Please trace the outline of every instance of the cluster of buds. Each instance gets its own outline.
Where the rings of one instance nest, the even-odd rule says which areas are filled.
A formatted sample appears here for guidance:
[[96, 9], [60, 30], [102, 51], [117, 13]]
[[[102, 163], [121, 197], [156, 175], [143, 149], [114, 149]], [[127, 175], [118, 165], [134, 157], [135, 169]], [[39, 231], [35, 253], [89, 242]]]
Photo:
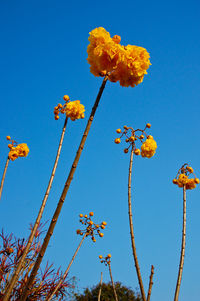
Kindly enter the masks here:
[[82, 236], [82, 235], [86, 234], [86, 236], [91, 236], [91, 240], [92, 238], [93, 242], [96, 242], [95, 236], [98, 235], [99, 237], [103, 237], [104, 235], [101, 231], [100, 229], [105, 229], [105, 226], [108, 224], [104, 221], [99, 224], [95, 224], [91, 219], [91, 217], [95, 214], [92, 212], [90, 212], [89, 215], [90, 216], [81, 214], [79, 215], [80, 219], [81, 220], [79, 220], [81, 224], [86, 226], [87, 227], [83, 230], [79, 230], [81, 229], [76, 230], [76, 232], [77, 234]]
[[103, 262], [105, 265], [106, 266], [110, 264], [111, 260], [111, 254], [109, 254], [105, 257], [104, 257], [101, 255], [99, 255], [99, 258], [102, 264]]
[[[115, 139], [115, 143], [118, 144], [121, 142], [121, 138], [125, 135], [126, 139], [125, 141], [130, 145], [128, 147], [124, 149], [124, 153], [128, 153], [130, 146], [133, 150], [135, 155], [140, 155], [143, 157], [151, 158], [155, 153], [157, 146], [156, 142], [151, 135], [147, 135], [145, 131], [146, 129], [151, 127], [151, 123], [147, 123], [144, 129], [145, 130], [137, 129], [135, 130], [131, 127], [123, 126], [124, 130], [122, 131], [121, 129], [117, 129], [116, 132], [121, 135], [120, 137]], [[141, 151], [140, 149], [136, 147], [136, 141], [138, 140], [142, 143], [141, 147]], [[145, 141], [143, 140], [146, 139]]]
[[[179, 186], [177, 187], [181, 187], [185, 186], [186, 189], [193, 189], [197, 186], [195, 185], [200, 183], [200, 181], [196, 176], [194, 173], [192, 166], [191, 168], [186, 162], [179, 170], [175, 178], [174, 180], [173, 178], [173, 183], [177, 185]], [[188, 177], [192, 174], [194, 177], [195, 178], [190, 178]]]
[[29, 148], [28, 148], [27, 144], [23, 143], [22, 144], [18, 144], [17, 142], [10, 138], [12, 137], [8, 136], [7, 135], [6, 139], [11, 142], [8, 144], [8, 148], [10, 149], [8, 156], [10, 160], [11, 159], [13, 161], [19, 157], [25, 157], [27, 156], [29, 152]]
[[70, 99], [68, 95], [64, 95], [63, 98], [65, 100], [65, 104], [63, 106], [60, 102], [55, 108], [54, 106], [54, 116], [55, 120], [58, 120], [59, 118], [59, 113], [66, 114], [66, 116], [70, 118], [73, 122], [74, 121], [77, 119], [83, 119], [84, 117], [85, 108], [84, 105], [80, 104], [80, 101], [78, 100], [74, 101], [70, 101]]

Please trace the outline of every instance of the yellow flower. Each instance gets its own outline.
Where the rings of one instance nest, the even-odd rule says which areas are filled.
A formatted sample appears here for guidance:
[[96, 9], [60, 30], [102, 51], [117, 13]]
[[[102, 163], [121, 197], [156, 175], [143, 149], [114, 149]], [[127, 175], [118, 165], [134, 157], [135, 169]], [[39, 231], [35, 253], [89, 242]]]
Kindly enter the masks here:
[[8, 140], [11, 140], [11, 137], [10, 136], [6, 136], [7, 141]]
[[26, 143], [21, 143], [23, 144], [19, 144], [16, 148], [17, 153], [18, 151], [18, 156], [21, 157], [26, 157], [28, 155], [29, 151], [29, 149]]
[[11, 150], [8, 155], [9, 159], [13, 161], [19, 157], [17, 156], [19, 156], [17, 151], [15, 150]]
[[195, 172], [194, 171], [192, 167], [188, 166], [185, 168], [191, 173]]
[[111, 254], [108, 254], [107, 257], [110, 258], [111, 258]]
[[196, 186], [195, 179], [188, 179], [187, 183], [186, 184], [186, 189], [192, 189], [196, 188]]
[[157, 146], [156, 142], [153, 138], [153, 137], [149, 135], [144, 143], [142, 144], [141, 149], [141, 156], [144, 157], [150, 158], [154, 155], [157, 148]]
[[84, 105], [80, 104], [80, 101], [78, 100], [74, 101], [72, 101], [67, 103], [66, 106], [65, 113], [66, 111], [66, 116], [70, 118], [73, 121], [77, 119], [84, 118], [84, 115], [85, 109]]
[[102, 259], [104, 257], [101, 255], [99, 255], [99, 259]]
[[144, 74], [147, 74], [146, 70], [148, 69], [150, 64], [149, 58], [149, 54], [144, 48], [136, 46], [129, 45], [123, 46], [119, 44], [121, 39], [120, 36], [115, 35], [112, 39], [109, 33], [102, 27], [100, 27], [95, 29], [90, 32], [89, 40], [90, 44], [89, 44], [87, 49], [88, 55], [88, 63], [91, 65], [90, 70], [93, 75], [98, 76], [104, 76], [108, 73], [109, 77], [108, 77], [111, 82], [115, 82], [119, 81], [120, 85], [126, 87], [130, 86], [133, 87], [143, 81]]
[[184, 174], [180, 174], [178, 178], [178, 182], [181, 184], [185, 185], [188, 181], [189, 180], [188, 177], [189, 176], [187, 176], [183, 173]]

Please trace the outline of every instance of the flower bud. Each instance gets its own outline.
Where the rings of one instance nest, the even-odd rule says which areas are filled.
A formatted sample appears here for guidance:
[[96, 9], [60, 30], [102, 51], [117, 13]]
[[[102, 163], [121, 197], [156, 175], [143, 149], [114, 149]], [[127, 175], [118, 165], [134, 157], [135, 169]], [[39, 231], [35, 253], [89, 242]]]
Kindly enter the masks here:
[[120, 138], [116, 138], [114, 142], [117, 144], [119, 144], [121, 142]]

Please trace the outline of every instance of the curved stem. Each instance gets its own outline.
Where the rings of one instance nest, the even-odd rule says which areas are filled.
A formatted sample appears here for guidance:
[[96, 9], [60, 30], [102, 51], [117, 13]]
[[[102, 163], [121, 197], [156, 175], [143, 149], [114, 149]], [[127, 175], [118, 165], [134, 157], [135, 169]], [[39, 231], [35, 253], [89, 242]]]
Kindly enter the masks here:
[[5, 177], [6, 173], [9, 161], [10, 161], [9, 157], [8, 157], [6, 162], [3, 174], [0, 187], [0, 200], [1, 198], [2, 193]]
[[53, 291], [50, 296], [45, 299], [47, 301], [53, 300], [52, 299], [54, 295], [60, 287], [63, 282], [65, 279], [73, 262], [83, 242], [87, 235], [87, 233], [85, 233], [76, 250], [66, 270], [64, 274]]
[[108, 263], [110, 276], [111, 280], [114, 293], [115, 299], [117, 301], [118, 301], [118, 299], [115, 287], [113, 279], [111, 270], [111, 266], [110, 262]]
[[135, 264], [136, 270], [140, 288], [141, 293], [143, 301], [146, 301], [146, 297], [145, 295], [144, 288], [141, 275], [138, 261], [136, 251], [136, 247], [135, 242], [133, 225], [132, 216], [131, 196], [131, 180], [132, 174], [133, 156], [134, 151], [132, 147], [129, 166], [128, 185], [128, 204], [129, 212], [128, 210], [129, 218], [130, 232], [131, 238], [132, 248]]
[[153, 285], [153, 279], [154, 271], [154, 267], [152, 264], [151, 268], [151, 272], [149, 281], [149, 285], [147, 297], [147, 301], [150, 301], [152, 287]]
[[100, 301], [101, 294], [102, 286], [103, 273], [101, 271], [101, 276], [99, 288], [98, 299], [98, 301]]
[[181, 283], [183, 268], [185, 252], [186, 233], [186, 189], [184, 184], [183, 189], [183, 219], [182, 234], [182, 238], [181, 253], [179, 266], [179, 270], [178, 275], [176, 287], [174, 299], [174, 301], [178, 301], [180, 287]]
[[53, 216], [48, 230], [35, 263], [28, 281], [27, 286], [26, 286], [23, 294], [21, 300], [22, 301], [26, 300], [28, 293], [29, 289], [31, 286], [33, 282], [41, 263], [42, 259], [44, 255], [53, 232], [59, 216], [64, 202], [74, 174], [76, 169], [83, 149], [95, 114], [97, 108], [102, 94], [106, 84], [108, 77], [106, 76], [103, 81], [98, 94], [87, 124], [83, 135], [77, 152], [70, 171], [67, 180], [65, 184], [59, 201], [56, 209]]
[[33, 241], [34, 237], [40, 223], [45, 206], [49, 195], [52, 184], [60, 155], [61, 150], [65, 133], [68, 118], [66, 117], [63, 127], [58, 148], [56, 157], [52, 171], [48, 185], [41, 206], [37, 217], [34, 225], [31, 231], [31, 233], [25, 249], [16, 269], [11, 279], [7, 290], [6, 291], [3, 301], [7, 301], [8, 300], [13, 288], [19, 277], [21, 269], [22, 269], [24, 261], [26, 260], [26, 257]]

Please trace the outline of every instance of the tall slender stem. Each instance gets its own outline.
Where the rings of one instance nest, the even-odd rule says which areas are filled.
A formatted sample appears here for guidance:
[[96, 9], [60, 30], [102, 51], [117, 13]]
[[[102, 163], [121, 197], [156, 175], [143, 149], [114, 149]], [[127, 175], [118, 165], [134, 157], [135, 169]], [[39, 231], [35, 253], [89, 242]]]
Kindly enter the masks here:
[[98, 299], [98, 301], [100, 301], [101, 294], [102, 286], [103, 273], [101, 271], [101, 276], [99, 288]]
[[5, 177], [6, 173], [9, 161], [10, 161], [9, 157], [8, 157], [6, 162], [3, 174], [0, 187], [0, 200], [1, 198], [2, 193]]
[[129, 218], [130, 232], [131, 238], [132, 248], [135, 264], [136, 270], [140, 288], [141, 293], [143, 301], [146, 301], [146, 297], [145, 295], [144, 288], [141, 275], [138, 261], [136, 251], [136, 246], [135, 242], [133, 225], [132, 216], [131, 196], [131, 180], [132, 174], [133, 156], [134, 151], [132, 147], [129, 166], [128, 185], [128, 204], [129, 212], [128, 210]]
[[83, 149], [95, 114], [97, 108], [102, 94], [106, 84], [108, 77], [106, 76], [103, 81], [98, 94], [87, 124], [83, 135], [78, 149], [74, 160], [70, 171], [66, 182], [63, 189], [62, 193], [53, 216], [48, 230], [35, 263], [28, 281], [27, 286], [26, 286], [23, 294], [21, 300], [22, 301], [26, 300], [28, 293], [29, 290], [33, 282], [41, 263], [42, 259], [44, 255], [53, 232], [59, 216], [64, 202], [74, 174], [76, 169]]
[[184, 184], [183, 189], [183, 217], [182, 234], [182, 238], [181, 253], [179, 267], [179, 269], [177, 281], [176, 288], [175, 292], [174, 301], [178, 301], [179, 294], [181, 282], [183, 269], [184, 260], [185, 252], [186, 233], [186, 189]]
[[86, 232], [83, 237], [78, 246], [69, 264], [65, 272], [55, 288], [49, 297], [46, 298], [46, 301], [48, 301], [52, 300], [52, 299], [54, 295], [60, 287], [63, 282], [65, 279], [73, 262], [83, 242], [87, 235], [87, 232]]
[[149, 285], [147, 297], [147, 301], [150, 301], [152, 287], [153, 285], [153, 279], [154, 271], [154, 267], [152, 264], [151, 268], [151, 272], [149, 281]]
[[115, 285], [113, 279], [111, 270], [111, 266], [110, 262], [108, 263], [110, 276], [111, 280], [114, 293], [115, 299], [117, 301], [118, 301], [118, 297], [116, 292]]
[[62, 146], [66, 128], [68, 118], [66, 116], [64, 123], [62, 131], [56, 157], [52, 171], [50, 178], [44, 197], [37, 217], [34, 225], [31, 231], [31, 233], [25, 249], [20, 260], [16, 269], [11, 279], [7, 290], [6, 291], [3, 301], [7, 301], [8, 300], [14, 286], [18, 279], [25, 260], [32, 243], [33, 240], [38, 227], [48, 198], [52, 184], [59, 159]]

